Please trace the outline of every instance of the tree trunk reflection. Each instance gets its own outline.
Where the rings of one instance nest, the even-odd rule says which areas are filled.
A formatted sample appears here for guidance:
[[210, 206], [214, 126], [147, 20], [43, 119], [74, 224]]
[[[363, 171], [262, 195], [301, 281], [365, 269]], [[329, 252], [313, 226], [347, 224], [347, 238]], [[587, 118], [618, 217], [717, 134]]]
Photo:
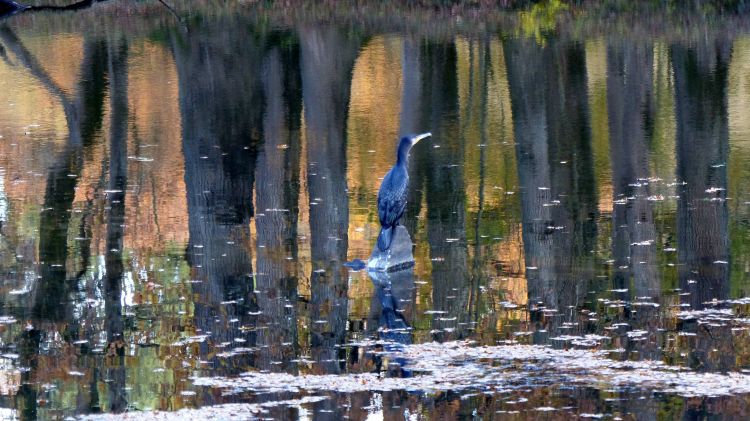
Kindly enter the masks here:
[[613, 192], [612, 245], [615, 271], [614, 288], [619, 289], [630, 289], [632, 275], [633, 289], [625, 298], [659, 295], [660, 283], [656, 269], [656, 236], [650, 191], [649, 146], [651, 141], [653, 120], [652, 76], [653, 50], [650, 45], [624, 41], [612, 41], [608, 47], [607, 97], [610, 143], [610, 157], [612, 164]]
[[108, 354], [114, 362], [109, 369], [109, 411], [120, 412], [125, 410], [127, 403], [125, 392], [124, 325], [122, 310], [122, 278], [124, 269], [122, 257], [125, 220], [125, 197], [127, 186], [127, 145], [128, 111], [127, 55], [128, 47], [124, 39], [109, 42], [110, 123], [109, 180], [107, 198], [107, 221], [105, 267], [106, 272], [104, 281], [106, 320], [105, 325], [109, 347]]
[[[540, 330], [555, 333], [567, 322], [573, 321], [577, 307], [582, 304], [588, 281], [592, 278], [591, 250], [595, 247], [597, 206], [593, 172], [584, 49], [580, 44], [559, 41], [545, 48], [529, 40], [513, 40], [504, 43], [512, 106], [521, 197], [524, 248], [530, 309], [554, 309], [555, 313], [539, 314], [532, 316], [541, 323]], [[539, 333], [535, 340], [544, 342], [545, 333]]]
[[320, 372], [339, 373], [342, 368], [343, 349], [338, 347], [344, 342], [348, 311], [348, 275], [344, 265], [347, 256], [349, 211], [346, 180], [346, 127], [352, 72], [359, 45], [356, 41], [342, 33], [336, 28], [312, 28], [304, 27], [299, 30], [301, 43], [301, 69], [306, 130], [307, 170], [308, 189], [310, 201], [310, 217], [312, 270], [311, 279], [311, 338], [312, 356]]
[[457, 57], [455, 43], [427, 43], [423, 43], [421, 69], [423, 84], [421, 102], [424, 112], [423, 123], [433, 134], [432, 138], [417, 145], [412, 152], [416, 176], [424, 176], [424, 180], [414, 179], [416, 187], [424, 183], [427, 211], [427, 237], [430, 247], [430, 257], [432, 261], [432, 299], [433, 309], [438, 312], [432, 318], [433, 337], [437, 340], [459, 339], [465, 336], [470, 325], [470, 316], [467, 312], [469, 293], [467, 288], [469, 273], [467, 259], [465, 193], [463, 167], [464, 148], [459, 134], [458, 107]]
[[259, 349], [258, 367], [265, 370], [281, 371], [295, 371], [292, 361], [296, 357], [297, 343], [297, 223], [299, 188], [301, 98], [301, 84], [298, 63], [299, 52], [297, 46], [291, 48], [273, 47], [264, 59], [263, 82], [266, 105], [263, 123], [264, 146], [259, 155], [256, 173], [256, 202], [258, 210], [256, 217], [257, 239], [257, 265], [256, 284], [258, 309], [261, 313], [257, 341]]
[[[255, 175], [256, 155], [262, 131], [262, 85], [260, 81], [263, 39], [235, 24], [228, 32], [218, 23], [213, 26], [192, 31], [179, 40], [175, 34], [172, 44], [178, 73], [189, 231], [188, 260], [192, 268], [194, 312], [198, 334], [209, 335], [209, 342], [231, 351], [235, 347], [246, 347], [252, 344], [252, 336], [236, 327], [249, 325], [252, 306], [252, 268], [249, 244], [249, 222], [253, 215], [252, 190]], [[241, 367], [245, 366], [249, 354], [245, 353], [229, 360]], [[201, 352], [206, 353], [208, 343], [203, 343]], [[232, 370], [232, 363], [221, 366]], [[229, 53], [233, 60], [225, 59]]]
[[729, 289], [729, 264], [728, 210], [726, 201], [728, 138], [727, 94], [726, 90], [730, 45], [726, 40], [706, 40], [689, 47], [678, 45], [672, 46], [671, 53], [675, 77], [675, 100], [677, 127], [677, 173], [679, 198], [677, 215], [679, 272], [680, 288], [688, 294], [684, 299], [695, 309], [701, 309], [708, 300], [728, 298]]

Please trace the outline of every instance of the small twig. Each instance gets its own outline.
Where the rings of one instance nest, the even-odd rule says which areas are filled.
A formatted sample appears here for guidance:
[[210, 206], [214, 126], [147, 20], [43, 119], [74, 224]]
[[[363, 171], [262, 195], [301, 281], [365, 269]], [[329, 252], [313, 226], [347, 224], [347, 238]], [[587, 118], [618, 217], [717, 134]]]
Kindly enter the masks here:
[[167, 3], [163, 0], [157, 0], [164, 6], [165, 6], [183, 27], [185, 29], [187, 29], [182, 18], [179, 15], [174, 8]]
[[168, 4], [163, 0], [158, 0], [161, 4], [165, 6], [177, 19], [181, 20], [179, 16], [176, 12], [175, 9]]

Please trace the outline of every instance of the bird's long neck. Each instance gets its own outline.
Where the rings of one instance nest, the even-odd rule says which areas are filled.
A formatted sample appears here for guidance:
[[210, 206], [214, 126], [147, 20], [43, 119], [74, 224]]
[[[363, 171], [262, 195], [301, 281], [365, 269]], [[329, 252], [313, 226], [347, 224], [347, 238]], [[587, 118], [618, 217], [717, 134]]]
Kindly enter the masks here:
[[396, 166], [408, 167], [408, 162], [409, 152], [412, 146], [410, 142], [401, 142], [399, 145]]

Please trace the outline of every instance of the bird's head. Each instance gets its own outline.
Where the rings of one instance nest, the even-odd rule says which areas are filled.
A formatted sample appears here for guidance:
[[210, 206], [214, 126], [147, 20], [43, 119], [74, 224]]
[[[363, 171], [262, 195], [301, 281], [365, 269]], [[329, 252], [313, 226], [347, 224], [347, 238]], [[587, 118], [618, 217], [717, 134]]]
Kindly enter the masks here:
[[410, 140], [412, 146], [415, 145], [421, 140], [432, 136], [430, 132], [429, 132], [421, 134], [408, 136]]
[[399, 145], [399, 149], [405, 149], [407, 150], [418, 143], [421, 140], [432, 136], [430, 132], [427, 133], [406, 135], [401, 138]]
[[401, 162], [405, 164], [408, 158], [409, 152], [412, 146], [416, 145], [419, 141], [423, 139], [431, 136], [431, 133], [426, 133], [414, 135], [409, 135], [402, 137], [399, 144], [398, 153], [398, 162]]

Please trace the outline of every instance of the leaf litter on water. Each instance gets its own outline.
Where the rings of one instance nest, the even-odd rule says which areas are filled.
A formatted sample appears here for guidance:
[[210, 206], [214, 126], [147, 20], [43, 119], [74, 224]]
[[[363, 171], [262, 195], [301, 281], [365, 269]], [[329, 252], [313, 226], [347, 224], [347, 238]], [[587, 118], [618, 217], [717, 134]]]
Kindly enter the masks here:
[[332, 392], [345, 393], [404, 390], [432, 393], [450, 390], [473, 390], [490, 391], [519, 382], [533, 385], [535, 378], [540, 385], [549, 383], [552, 378], [562, 385], [604, 388], [636, 388], [688, 397], [699, 396], [721, 396], [750, 393], [750, 375], [734, 372], [726, 374], [696, 372], [680, 366], [671, 366], [659, 361], [616, 361], [605, 357], [610, 351], [577, 349], [563, 350], [534, 345], [474, 346], [470, 341], [404, 345], [381, 354], [395, 360], [405, 361], [402, 368], [417, 375], [399, 378], [383, 377], [376, 373], [361, 373], [338, 375], [294, 375], [283, 373], [247, 372], [236, 378], [218, 377], [194, 377], [194, 385], [220, 388], [227, 394], [246, 392], [266, 393], [289, 392]]

